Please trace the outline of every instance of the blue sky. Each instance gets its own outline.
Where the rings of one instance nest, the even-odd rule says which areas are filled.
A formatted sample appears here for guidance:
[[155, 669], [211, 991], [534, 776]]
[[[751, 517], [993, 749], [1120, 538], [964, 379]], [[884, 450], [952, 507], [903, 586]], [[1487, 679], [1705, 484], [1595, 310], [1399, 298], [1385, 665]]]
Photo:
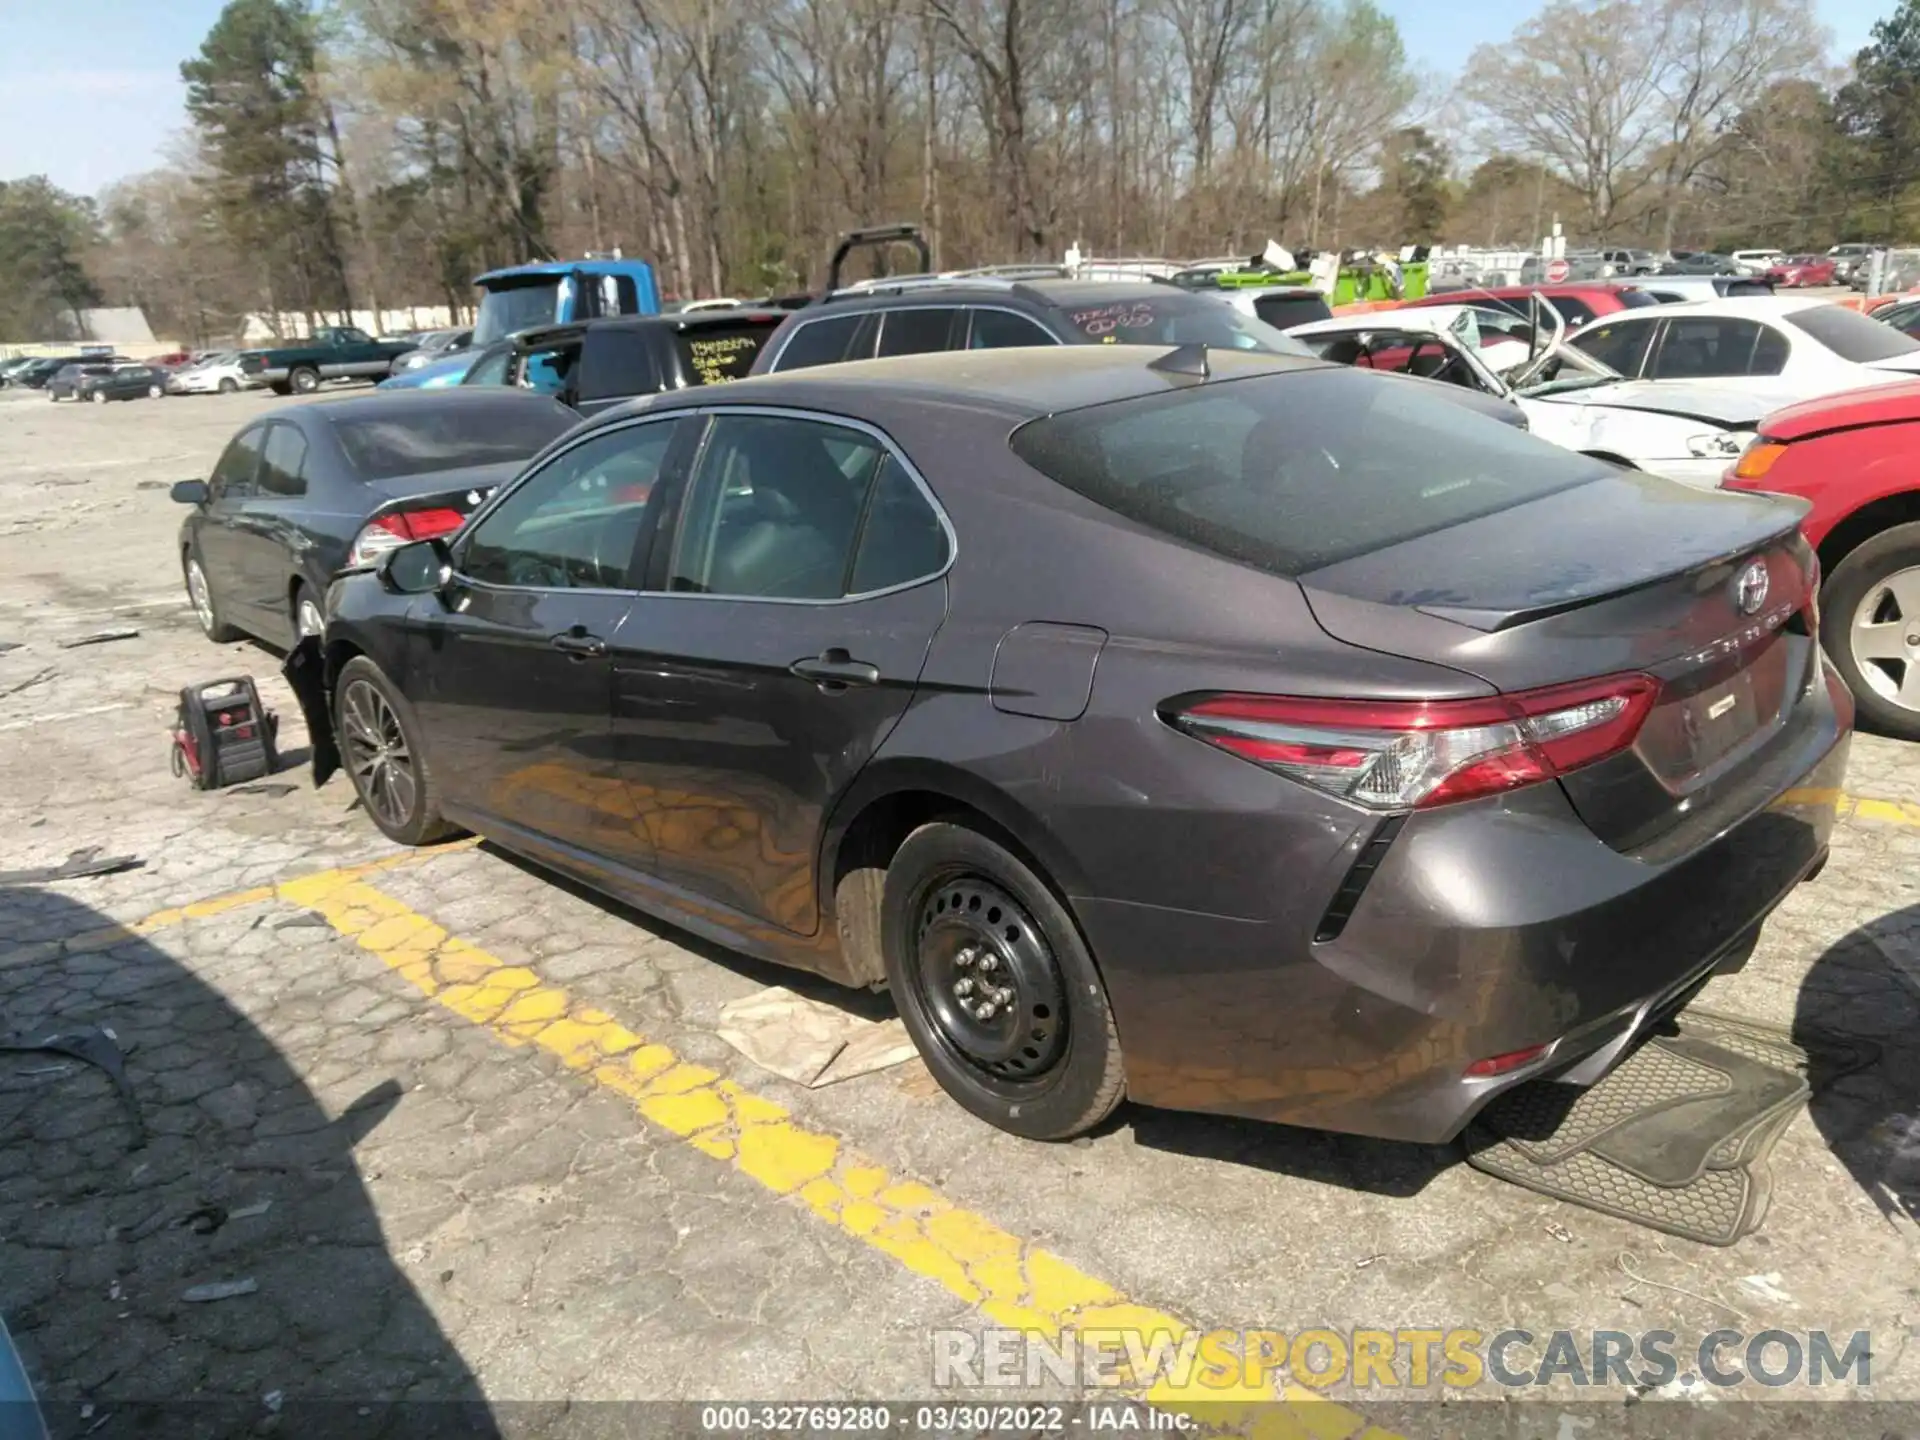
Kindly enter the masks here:
[[[193, 54], [222, 6], [215, 0], [0, 0], [0, 180], [44, 173], [64, 188], [85, 193], [162, 163], [167, 148], [184, 125], [178, 64]], [[1380, 0], [1400, 23], [1409, 51], [1420, 64], [1443, 73], [1456, 72], [1475, 44], [1502, 39], [1533, 6], [1517, 0]], [[1812, 0], [1819, 18], [1835, 33], [1834, 58], [1846, 59], [1865, 42], [1871, 22], [1892, 10], [1896, 0]]]

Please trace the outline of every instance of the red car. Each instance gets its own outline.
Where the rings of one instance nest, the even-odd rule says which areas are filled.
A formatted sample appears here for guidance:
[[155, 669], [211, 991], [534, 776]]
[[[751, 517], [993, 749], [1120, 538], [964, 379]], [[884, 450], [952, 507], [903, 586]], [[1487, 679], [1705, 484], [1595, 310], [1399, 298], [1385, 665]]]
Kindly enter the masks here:
[[1468, 287], [1441, 292], [1408, 302], [1402, 308], [1463, 304], [1505, 310], [1525, 317], [1528, 298], [1537, 293], [1551, 302], [1563, 318], [1569, 331], [1581, 328], [1598, 316], [1660, 303], [1651, 295], [1630, 285], [1585, 282], [1487, 288]]
[[1728, 489], [1771, 492], [1804, 498], [1813, 504], [1801, 527], [1818, 554], [1822, 576], [1819, 629], [1824, 648], [1856, 698], [1861, 719], [1887, 734], [1920, 741], [1920, 385], [1919, 381], [1854, 390], [1797, 404], [1770, 415], [1721, 485]]
[[1810, 254], [1788, 257], [1769, 268], [1765, 276], [1777, 286], [1796, 287], [1829, 286], [1835, 284], [1836, 262], [1828, 257]]

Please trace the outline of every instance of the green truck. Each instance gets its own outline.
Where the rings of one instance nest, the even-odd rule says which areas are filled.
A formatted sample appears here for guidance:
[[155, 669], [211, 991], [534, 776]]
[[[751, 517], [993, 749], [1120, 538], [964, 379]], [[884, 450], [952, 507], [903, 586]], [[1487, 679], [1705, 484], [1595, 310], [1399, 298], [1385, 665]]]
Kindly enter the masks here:
[[338, 379], [365, 379], [377, 381], [389, 375], [394, 359], [414, 348], [412, 341], [376, 340], [357, 327], [318, 327], [308, 341], [295, 345], [242, 352], [239, 358], [240, 369], [253, 382], [268, 385], [276, 394], [311, 393], [324, 381]]

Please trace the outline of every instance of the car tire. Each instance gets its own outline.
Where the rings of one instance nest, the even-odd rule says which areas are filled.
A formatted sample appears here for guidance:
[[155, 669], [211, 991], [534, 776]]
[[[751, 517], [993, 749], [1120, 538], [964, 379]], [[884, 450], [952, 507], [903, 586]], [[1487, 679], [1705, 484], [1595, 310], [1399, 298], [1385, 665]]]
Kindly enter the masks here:
[[421, 728], [413, 708], [383, 671], [366, 656], [356, 656], [343, 666], [334, 685], [333, 716], [336, 744], [362, 807], [387, 837], [408, 847], [431, 844], [461, 833], [441, 816], [435, 786], [421, 742]]
[[108, 398], [104, 391], [96, 390], [90, 393], [89, 398], [93, 404], [102, 404], [106, 403]]
[[[1881, 733], [1905, 740], [1920, 740], [1920, 706], [1902, 703], [1895, 691], [1913, 694], [1920, 686], [1920, 532], [1920, 521], [1890, 527], [1850, 552], [1823, 584], [1820, 598], [1822, 647], [1854, 697], [1860, 720]], [[1880, 624], [1896, 617], [1903, 623], [1893, 637], [1905, 643], [1907, 658], [1862, 656], [1856, 653], [1856, 621], [1877, 619]], [[1894, 594], [1894, 584], [1907, 593], [1907, 604]], [[1900, 674], [1892, 674], [1888, 664], [1898, 667]]]
[[163, 387], [157, 385], [150, 385], [147, 391], [148, 397], [152, 399], [160, 399], [164, 393]]
[[218, 381], [217, 389], [219, 394], [229, 394], [236, 393], [240, 387], [237, 381], [230, 377], [223, 377]]
[[269, 388], [275, 395], [282, 396], [292, 395], [292, 387], [287, 381], [269, 382]]
[[918, 827], [901, 845], [886, 870], [882, 901], [882, 946], [889, 985], [906, 1028], [936, 1081], [966, 1110], [1006, 1131], [1035, 1140], [1067, 1140], [1100, 1124], [1124, 1097], [1125, 1077], [1117, 1030], [1099, 973], [1074, 921], [1052, 889], [1026, 862], [985, 834], [965, 823], [935, 822]]
[[183, 558], [183, 578], [191, 606], [206, 637], [215, 644], [228, 644], [243, 638], [242, 632], [223, 622], [197, 546], [188, 551]]
[[290, 372], [287, 383], [293, 392], [302, 395], [314, 393], [320, 386], [321, 380], [317, 371], [309, 367], [299, 367]]

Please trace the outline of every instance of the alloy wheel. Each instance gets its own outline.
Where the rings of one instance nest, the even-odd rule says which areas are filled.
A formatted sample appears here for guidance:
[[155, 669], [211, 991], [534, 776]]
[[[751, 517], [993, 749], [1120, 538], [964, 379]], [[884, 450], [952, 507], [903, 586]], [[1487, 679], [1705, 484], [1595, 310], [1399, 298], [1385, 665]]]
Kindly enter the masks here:
[[1920, 567], [1908, 567], [1888, 574], [1870, 586], [1855, 611], [1848, 631], [1853, 660], [1865, 682], [1882, 698], [1905, 709], [1920, 712]]
[[418, 796], [418, 782], [410, 750], [396, 715], [385, 696], [369, 681], [357, 679], [348, 685], [342, 697], [340, 711], [342, 748], [361, 798], [380, 820], [397, 829], [406, 826]]
[[191, 604], [204, 631], [211, 635], [215, 627], [215, 618], [208, 581], [198, 559], [189, 559], [186, 573], [187, 587]]
[[925, 1011], [943, 1044], [958, 1057], [990, 1075], [1005, 1080], [1031, 1080], [1057, 1064], [1066, 1046], [1065, 999], [1060, 969], [1040, 929], [1025, 907], [1000, 885], [974, 874], [948, 875], [926, 890], [916, 924], [915, 973]]

